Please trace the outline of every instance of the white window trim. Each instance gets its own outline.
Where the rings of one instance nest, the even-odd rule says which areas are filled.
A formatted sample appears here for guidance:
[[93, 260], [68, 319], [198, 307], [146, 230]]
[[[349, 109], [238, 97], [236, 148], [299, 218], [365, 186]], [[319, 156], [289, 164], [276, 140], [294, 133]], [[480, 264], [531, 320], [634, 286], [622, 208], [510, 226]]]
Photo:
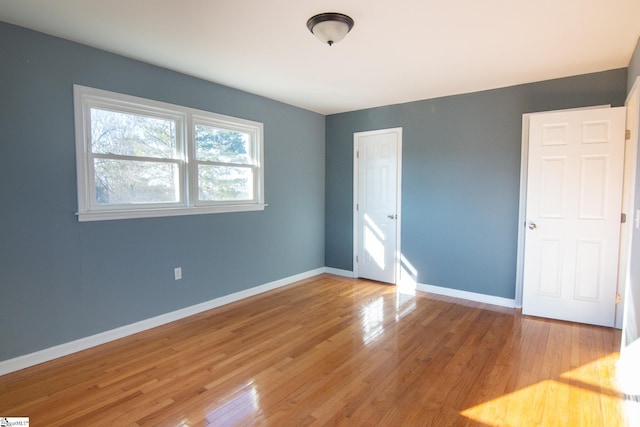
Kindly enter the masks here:
[[[75, 130], [78, 203], [77, 217], [80, 222], [89, 221], [158, 217], [265, 210], [264, 200], [263, 123], [257, 122], [137, 97], [78, 85], [74, 85]], [[90, 146], [90, 108], [98, 106], [124, 111], [144, 113], [175, 120], [177, 124], [176, 134], [178, 150], [180, 154], [178, 159], [168, 161], [179, 165], [180, 198], [179, 202], [152, 204], [133, 208], [129, 205], [115, 205], [99, 206], [94, 204], [95, 196], [94, 174]], [[252, 146], [255, 165], [237, 165], [243, 167], [251, 167], [254, 171], [254, 199], [247, 201], [222, 201], [218, 202], [198, 201], [197, 174], [195, 156], [195, 140], [194, 123], [211, 124], [250, 133], [254, 139]]]

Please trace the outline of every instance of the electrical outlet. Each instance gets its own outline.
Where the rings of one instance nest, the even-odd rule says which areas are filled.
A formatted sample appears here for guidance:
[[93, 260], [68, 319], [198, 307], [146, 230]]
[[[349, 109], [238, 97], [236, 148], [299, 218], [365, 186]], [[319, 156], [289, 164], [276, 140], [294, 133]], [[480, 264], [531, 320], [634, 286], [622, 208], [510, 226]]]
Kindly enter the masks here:
[[176, 267], [178, 268], [174, 268], [174, 280], [181, 280], [182, 278], [182, 271], [181, 267]]
[[640, 229], [640, 209], [637, 209], [636, 212], [635, 221], [635, 225], [636, 229]]

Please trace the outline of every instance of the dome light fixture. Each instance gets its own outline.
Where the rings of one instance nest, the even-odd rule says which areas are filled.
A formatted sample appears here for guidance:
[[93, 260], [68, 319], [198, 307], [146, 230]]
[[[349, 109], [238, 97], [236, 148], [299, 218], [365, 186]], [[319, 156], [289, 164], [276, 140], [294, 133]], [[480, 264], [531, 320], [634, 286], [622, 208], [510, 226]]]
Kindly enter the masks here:
[[332, 12], [330, 13], [321, 13], [310, 18], [307, 22], [307, 28], [321, 41], [331, 46], [335, 43], [343, 39], [346, 35], [354, 26], [354, 22], [352, 18], [346, 15], [339, 13]]

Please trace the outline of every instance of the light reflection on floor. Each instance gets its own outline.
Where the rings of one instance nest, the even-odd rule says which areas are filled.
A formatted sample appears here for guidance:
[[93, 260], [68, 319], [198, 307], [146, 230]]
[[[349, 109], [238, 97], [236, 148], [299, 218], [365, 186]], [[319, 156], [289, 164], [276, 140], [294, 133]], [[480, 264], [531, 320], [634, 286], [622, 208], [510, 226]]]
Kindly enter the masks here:
[[411, 292], [401, 292], [399, 289], [396, 293], [395, 306], [396, 310], [395, 319], [396, 323], [406, 316], [414, 310], [415, 310], [416, 306], [415, 289], [412, 294]]
[[384, 332], [384, 297], [379, 297], [374, 300], [363, 307], [361, 315], [363, 335], [363, 342], [366, 346], [370, 344]]
[[[384, 333], [385, 311], [385, 297], [380, 296], [362, 307], [360, 317], [361, 317], [362, 335], [363, 342], [366, 346], [372, 343]], [[394, 291], [394, 306], [395, 312], [394, 319], [397, 323], [406, 316], [416, 309], [416, 303], [415, 290], [408, 289], [400, 290], [397, 286]]]
[[243, 420], [247, 418], [255, 419], [256, 415], [260, 413], [259, 395], [256, 387], [252, 380], [246, 384], [230, 393], [221, 401], [225, 402], [209, 412], [206, 418], [206, 420], [214, 425], [241, 425]]

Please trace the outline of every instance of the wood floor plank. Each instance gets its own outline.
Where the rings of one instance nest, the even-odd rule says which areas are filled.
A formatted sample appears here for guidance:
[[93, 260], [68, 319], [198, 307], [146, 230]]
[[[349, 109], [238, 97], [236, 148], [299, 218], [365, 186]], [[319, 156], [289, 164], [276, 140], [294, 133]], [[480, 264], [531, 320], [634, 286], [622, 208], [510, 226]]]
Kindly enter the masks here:
[[521, 311], [424, 293], [406, 294], [394, 286], [325, 274], [56, 360], [0, 377], [0, 416], [28, 416], [33, 425], [74, 426], [336, 425], [513, 426], [532, 425], [623, 426], [622, 395], [615, 386], [615, 365], [621, 332], [613, 329], [521, 316]]

